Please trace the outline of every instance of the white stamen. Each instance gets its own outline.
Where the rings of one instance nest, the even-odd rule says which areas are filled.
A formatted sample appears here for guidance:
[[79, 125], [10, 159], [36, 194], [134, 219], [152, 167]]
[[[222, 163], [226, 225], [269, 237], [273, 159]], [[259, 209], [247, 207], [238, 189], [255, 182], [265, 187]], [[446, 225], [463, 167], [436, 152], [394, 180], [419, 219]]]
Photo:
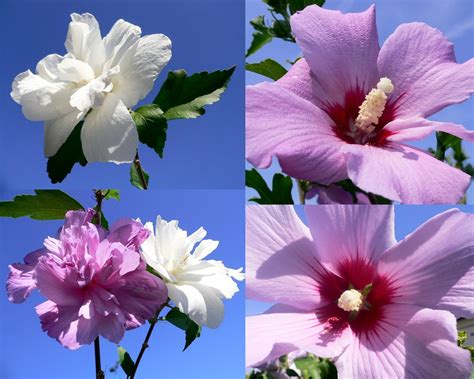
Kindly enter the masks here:
[[363, 295], [358, 291], [354, 289], [350, 289], [343, 292], [338, 301], [338, 306], [344, 310], [349, 312], [352, 311], [359, 311], [362, 305], [363, 301]]
[[394, 87], [390, 79], [385, 77], [380, 79], [377, 85], [377, 88], [372, 89], [366, 96], [364, 101], [359, 108], [359, 113], [357, 118], [355, 121], [355, 126], [360, 130], [370, 133], [374, 130], [385, 108], [387, 100], [387, 94], [389, 94], [393, 91]]

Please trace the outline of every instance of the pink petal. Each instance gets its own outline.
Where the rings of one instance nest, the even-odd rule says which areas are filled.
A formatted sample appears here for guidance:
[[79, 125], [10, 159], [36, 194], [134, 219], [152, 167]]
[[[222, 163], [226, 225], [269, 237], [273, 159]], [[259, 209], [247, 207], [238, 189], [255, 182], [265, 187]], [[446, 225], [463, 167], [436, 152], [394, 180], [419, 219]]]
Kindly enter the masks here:
[[130, 248], [134, 249], [138, 251], [141, 244], [148, 238], [149, 232], [140, 222], [135, 220], [129, 219], [121, 219], [114, 223], [110, 229], [110, 232], [107, 238], [110, 242], [120, 242], [124, 245]]
[[305, 210], [310, 228], [315, 244], [317, 255], [323, 264], [337, 271], [338, 264], [345, 260], [352, 261], [357, 258], [362, 258], [367, 262], [376, 262], [383, 251], [395, 244], [393, 207], [389, 206], [347, 205], [333, 205], [329, 206], [306, 206]]
[[124, 337], [125, 331], [124, 321], [122, 321], [115, 315], [112, 314], [106, 317], [100, 316], [98, 322], [98, 328], [101, 336], [114, 343], [118, 344], [122, 339]]
[[87, 211], [82, 210], [72, 211], [68, 211], [65, 216], [65, 220], [63, 228], [68, 228], [72, 226], [81, 226], [86, 224], [87, 223], [91, 222], [91, 221], [95, 214], [95, 211], [92, 209], [87, 209]]
[[324, 9], [317, 6], [310, 6], [292, 16], [291, 21], [292, 30], [307, 62], [315, 76], [316, 92], [324, 94], [330, 103], [344, 104], [344, 97], [347, 92], [360, 88], [364, 93], [368, 93], [376, 84], [378, 80], [377, 60], [379, 48], [375, 19], [375, 7], [371, 6], [367, 11], [360, 13], [353, 13], [343, 14], [338, 11]]
[[412, 23], [399, 26], [396, 30], [385, 42], [380, 52], [378, 65], [381, 76], [390, 78], [395, 88], [390, 97], [396, 101], [397, 115], [403, 117], [418, 116], [427, 117], [437, 112], [446, 106], [467, 100], [474, 91], [474, 58], [462, 64], [456, 63], [452, 44], [444, 37], [440, 31], [422, 23]]
[[324, 325], [319, 321], [314, 312], [305, 312], [286, 306], [279, 306], [268, 313], [256, 316], [246, 317], [246, 367], [254, 367], [296, 350], [304, 350], [315, 354], [320, 357], [333, 357], [339, 355], [348, 344], [352, 334], [348, 328], [335, 334], [326, 332]]
[[25, 264], [16, 263], [9, 266], [10, 271], [8, 276], [6, 288], [9, 301], [16, 303], [20, 303], [24, 301], [36, 287], [36, 281], [34, 277], [36, 265], [39, 258], [45, 254], [44, 249], [40, 249], [26, 255], [24, 259]]
[[381, 195], [392, 200], [409, 204], [418, 204], [457, 203], [464, 195], [470, 183], [470, 176], [436, 159], [423, 151], [402, 144], [390, 143], [382, 148], [366, 145], [346, 145], [344, 149], [349, 155], [347, 166], [349, 177], [356, 185], [365, 191]]
[[413, 117], [406, 119], [397, 119], [391, 122], [383, 128], [392, 134], [386, 139], [389, 141], [411, 141], [425, 138], [435, 131], [442, 131], [466, 140], [470, 142], [474, 142], [474, 131], [468, 130], [461, 125], [451, 123], [431, 121], [420, 117]]
[[[311, 197], [318, 195], [317, 202], [319, 204], [354, 204], [354, 200], [351, 194], [340, 187], [333, 184], [326, 187], [316, 187], [312, 190], [314, 194], [310, 194]], [[370, 200], [368, 198], [365, 194], [359, 192], [355, 195], [357, 204], [370, 204]], [[308, 191], [307, 195], [310, 193]]]
[[43, 257], [39, 261], [36, 267], [36, 277], [37, 287], [42, 294], [52, 301], [59, 305], [66, 306], [77, 306], [83, 303], [84, 295], [77, 282], [77, 274], [66, 267], [61, 267], [51, 259], [47, 257]]
[[315, 309], [320, 303], [317, 279], [317, 273], [321, 268], [313, 254], [314, 248], [310, 232], [296, 214], [293, 206], [281, 206], [271, 205], [267, 206], [251, 205], [246, 207], [246, 220], [247, 226], [246, 233], [246, 294], [248, 298], [262, 301], [288, 304], [301, 309]]
[[366, 379], [399, 378], [469, 378], [471, 366], [468, 352], [456, 346], [456, 321], [453, 315], [448, 312], [423, 309], [408, 305], [393, 305], [387, 307], [386, 317], [384, 321], [380, 323], [376, 331], [354, 335], [353, 339], [349, 346], [335, 361], [339, 378], [362, 378]]
[[340, 152], [343, 142], [336, 137], [332, 129], [333, 122], [324, 112], [311, 103], [273, 83], [262, 83], [247, 87], [246, 98], [246, 144], [247, 158], [255, 167], [266, 168], [271, 164], [272, 156], [276, 156], [280, 162], [283, 172], [296, 178], [310, 180], [325, 184], [344, 179], [346, 175], [344, 155]]
[[399, 287], [397, 291], [397, 302], [406, 302], [416, 304], [423, 307], [444, 309], [453, 313], [458, 317], [470, 318], [474, 317], [474, 215], [462, 213], [457, 209], [453, 209], [435, 216], [389, 250], [381, 257], [378, 270], [392, 277]]

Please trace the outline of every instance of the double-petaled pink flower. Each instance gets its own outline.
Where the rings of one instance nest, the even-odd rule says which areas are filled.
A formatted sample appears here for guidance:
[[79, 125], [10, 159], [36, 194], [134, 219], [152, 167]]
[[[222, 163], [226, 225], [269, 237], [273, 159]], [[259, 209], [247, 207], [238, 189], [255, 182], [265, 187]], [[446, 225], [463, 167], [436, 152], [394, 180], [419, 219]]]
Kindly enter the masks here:
[[457, 346], [456, 317], [474, 318], [474, 215], [452, 210], [442, 213], [428, 221], [400, 242], [395, 242], [393, 208], [389, 206], [328, 205], [305, 207], [309, 228], [299, 219], [292, 206], [247, 206], [247, 296], [252, 299], [276, 304], [264, 314], [247, 318], [246, 335], [247, 365], [253, 367], [293, 351], [304, 350], [320, 356], [334, 359], [340, 379], [415, 378], [469, 378], [471, 370], [470, 354]]
[[89, 344], [99, 335], [117, 344], [123, 337], [125, 330], [137, 327], [155, 316], [157, 310], [167, 299], [167, 288], [160, 279], [146, 271], [146, 264], [140, 257], [139, 246], [147, 238], [149, 233], [140, 222], [128, 219], [120, 220], [111, 227], [110, 232], [106, 232], [100, 227], [91, 223], [94, 211], [86, 211], [71, 211], [66, 214], [66, 219], [57, 239], [49, 237], [44, 241], [44, 247], [26, 256], [23, 264], [14, 264], [10, 266], [10, 273], [7, 283], [7, 291], [10, 301], [17, 303], [24, 301], [33, 289], [38, 289], [48, 300], [36, 307], [43, 329], [50, 337], [54, 338], [66, 348], [76, 349], [85, 344]]
[[348, 178], [363, 190], [403, 203], [455, 203], [464, 195], [471, 178], [463, 172], [437, 160], [429, 154], [405, 143], [426, 137], [434, 131], [443, 131], [474, 142], [474, 132], [452, 123], [430, 121], [426, 119], [444, 107], [467, 100], [474, 90], [474, 58], [462, 64], [456, 63], [452, 44], [437, 30], [423, 23], [403, 24], [379, 47], [373, 6], [363, 13], [345, 14], [311, 5], [291, 18], [291, 28], [304, 56], [276, 83], [262, 83], [248, 87], [246, 97], [247, 126], [246, 131], [247, 158], [255, 167], [266, 168], [271, 164], [272, 156], [277, 157], [283, 171], [292, 177], [327, 185]]

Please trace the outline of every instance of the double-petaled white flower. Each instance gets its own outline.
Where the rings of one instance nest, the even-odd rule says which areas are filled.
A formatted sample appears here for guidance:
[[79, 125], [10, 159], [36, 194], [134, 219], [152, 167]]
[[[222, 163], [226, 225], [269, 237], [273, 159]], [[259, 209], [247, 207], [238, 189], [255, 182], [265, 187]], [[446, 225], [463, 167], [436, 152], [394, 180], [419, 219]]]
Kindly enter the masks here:
[[[209, 260], [203, 260], [218, 247], [218, 242], [210, 239], [202, 240], [206, 235], [206, 231], [202, 227], [188, 237], [187, 232], [178, 227], [178, 221], [163, 221], [159, 215], [156, 221], [156, 234], [150, 221], [144, 225], [150, 232], [150, 236], [141, 246], [142, 253], [145, 260], [162, 278], [167, 286], [169, 298], [174, 302], [181, 312], [186, 314], [199, 325], [205, 325], [211, 328], [217, 328], [223, 320], [224, 312], [223, 298], [230, 299], [238, 290], [238, 286], [233, 279], [244, 280], [242, 269], [236, 270], [226, 268], [221, 261]], [[198, 246], [192, 251], [197, 242]]]
[[109, 161], [117, 163], [129, 162], [133, 160], [138, 144], [138, 133], [128, 109], [149, 93], [158, 74], [171, 58], [171, 41], [164, 35], [158, 33], [141, 38], [141, 28], [122, 20], [118, 20], [107, 35], [102, 39], [98, 23], [93, 15], [86, 13], [81, 15], [72, 13], [65, 45], [68, 54], [63, 56], [56, 54], [48, 55], [36, 65], [36, 75], [29, 70], [18, 75], [13, 82], [11, 95], [14, 100], [21, 105], [25, 117], [34, 121], [45, 121], [45, 156], [55, 155], [78, 123], [84, 119], [81, 135], [82, 148], [87, 161]]

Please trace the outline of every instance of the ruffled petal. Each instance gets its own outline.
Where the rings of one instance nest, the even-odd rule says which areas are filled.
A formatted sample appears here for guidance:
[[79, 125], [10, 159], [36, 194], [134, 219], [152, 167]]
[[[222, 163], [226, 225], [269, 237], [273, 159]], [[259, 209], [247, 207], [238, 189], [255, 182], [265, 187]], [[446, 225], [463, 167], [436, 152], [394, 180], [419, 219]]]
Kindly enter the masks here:
[[105, 48], [105, 58], [104, 71], [105, 71], [119, 64], [126, 53], [131, 49], [136, 51], [141, 34], [141, 28], [137, 26], [120, 19], [113, 26], [109, 32], [104, 38], [103, 41]]
[[349, 155], [347, 165], [349, 177], [357, 186], [366, 191], [380, 195], [392, 200], [409, 204], [433, 204], [442, 203], [453, 204], [458, 202], [464, 195], [470, 183], [470, 176], [458, 169], [454, 168], [415, 148], [395, 143], [389, 143], [382, 148], [365, 145], [346, 145], [344, 149]]
[[99, 24], [93, 15], [88, 13], [81, 14], [73, 13], [71, 16], [72, 21], [70, 22], [65, 45], [70, 57], [86, 62], [92, 67], [96, 75], [100, 75], [102, 72], [102, 65], [104, 64], [105, 56], [105, 48], [102, 39]]
[[117, 221], [111, 226], [109, 234], [106, 238], [111, 242], [119, 242], [128, 247], [137, 251], [139, 251], [140, 246], [148, 237], [150, 233], [139, 221], [130, 219], [122, 219]]
[[378, 65], [381, 76], [390, 78], [394, 86], [394, 90], [390, 96], [395, 101], [396, 115], [400, 117], [420, 116], [427, 117], [437, 112], [446, 106], [467, 100], [474, 91], [474, 58], [462, 64], [457, 64], [454, 54], [453, 46], [443, 35], [440, 31], [422, 23], [411, 23], [399, 26], [395, 31], [385, 42], [380, 52]]
[[396, 141], [401, 142], [417, 140], [428, 136], [435, 131], [440, 131], [448, 133], [470, 142], [474, 142], [474, 131], [468, 130], [461, 125], [445, 122], [438, 122], [429, 120], [419, 117], [413, 117], [406, 119], [397, 119], [387, 124], [383, 129], [391, 134], [387, 138], [388, 141]]
[[328, 332], [323, 324], [319, 321], [314, 312], [304, 312], [291, 307], [278, 305], [272, 308], [268, 313], [256, 316], [246, 317], [246, 367], [254, 367], [294, 351], [303, 350], [313, 353], [320, 357], [334, 357], [340, 354], [350, 341], [352, 334], [348, 327], [335, 333]]
[[323, 264], [330, 267], [337, 272], [339, 263], [345, 260], [350, 261], [357, 259], [362, 259], [366, 262], [377, 262], [381, 254], [396, 243], [395, 237], [394, 216], [393, 207], [380, 205], [376, 207], [365, 205], [331, 205], [327, 206], [306, 206], [305, 209], [308, 221], [313, 238], [317, 255]]
[[367, 379], [396, 378], [443, 378], [448, 377], [469, 379], [471, 367], [469, 353], [456, 345], [456, 321], [453, 315], [448, 312], [423, 309], [408, 305], [390, 305], [387, 310], [385, 320], [380, 322], [376, 330], [366, 333], [355, 335], [349, 346], [335, 361], [339, 378]]
[[396, 301], [416, 304], [422, 307], [448, 310], [458, 317], [470, 318], [474, 317], [474, 252], [474, 214], [464, 214], [455, 208], [435, 216], [386, 252], [381, 258], [379, 264], [379, 271], [392, 278], [397, 285]]
[[339, 11], [329, 10], [316, 6], [310, 6], [292, 16], [291, 21], [291, 26], [297, 42], [303, 51], [303, 55], [315, 77], [316, 92], [324, 94], [328, 103], [344, 104], [344, 97], [346, 93], [357, 90], [367, 93], [374, 87], [378, 80], [377, 60], [379, 48], [375, 17], [375, 7], [371, 6], [366, 12], [343, 14]]
[[246, 207], [246, 297], [260, 301], [284, 303], [302, 309], [308, 310], [315, 309], [321, 302], [318, 290], [317, 273], [322, 269], [315, 257], [313, 241], [308, 229], [296, 214], [293, 206], [274, 205], [264, 206], [252, 205]]
[[308, 101], [274, 83], [262, 83], [257, 85], [247, 87], [246, 96], [246, 148], [247, 158], [255, 167], [266, 168], [271, 164], [272, 156], [276, 156], [284, 172], [293, 177], [326, 184], [346, 178], [345, 158], [341, 151], [343, 142], [335, 136], [333, 129], [333, 122], [324, 112]]
[[170, 60], [171, 56], [171, 42], [169, 38], [162, 34], [153, 34], [139, 39], [137, 49], [129, 49], [120, 62], [120, 73], [114, 80], [114, 92], [124, 103], [129, 108], [134, 106], [150, 92], [157, 76]]
[[82, 119], [85, 113], [73, 108], [72, 112], [66, 114], [56, 119], [44, 122], [44, 153], [46, 157], [50, 157], [56, 154], [60, 148], [66, 141], [76, 126]]
[[101, 162], [128, 163], [133, 161], [138, 145], [138, 133], [136, 127], [128, 110], [121, 100], [112, 93], [108, 93], [102, 107], [92, 110], [85, 119], [81, 132], [81, 137], [83, 152], [88, 162]]

